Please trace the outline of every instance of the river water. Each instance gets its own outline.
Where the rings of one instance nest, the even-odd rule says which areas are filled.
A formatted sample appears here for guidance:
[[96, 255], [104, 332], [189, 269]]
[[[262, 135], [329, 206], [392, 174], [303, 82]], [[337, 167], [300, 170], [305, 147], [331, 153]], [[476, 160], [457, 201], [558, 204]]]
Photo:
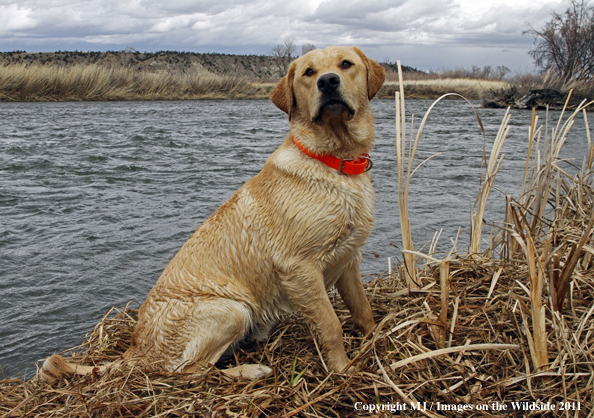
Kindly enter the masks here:
[[[268, 101], [176, 101], [164, 102], [0, 103], [0, 377], [32, 376], [35, 361], [79, 344], [110, 306], [123, 306], [130, 300], [142, 301], [171, 257], [203, 221], [241, 185], [260, 170], [268, 155], [281, 143], [287, 131], [287, 116]], [[470, 106], [463, 101], [444, 101], [430, 114], [419, 148], [417, 162], [439, 152], [418, 171], [411, 181], [409, 201], [413, 238], [417, 248], [432, 239], [434, 232], [443, 229], [440, 248], [448, 252], [459, 226], [463, 227], [457, 249], [464, 252], [468, 243], [470, 208], [478, 190], [484, 139]], [[373, 163], [372, 177], [376, 195], [376, 225], [363, 251], [362, 274], [376, 274], [388, 270], [387, 257], [401, 258], [400, 247], [394, 138], [394, 101], [372, 101], [376, 119], [376, 147], [372, 153]], [[510, 134], [503, 148], [504, 161], [495, 186], [517, 197], [526, 156], [530, 112], [513, 111]], [[583, 120], [579, 118], [571, 132], [563, 154], [580, 165], [587, 146]], [[505, 110], [477, 108], [487, 132], [487, 150], [491, 146]], [[493, 190], [485, 220], [488, 224], [502, 220], [503, 194]], [[428, 101], [408, 101], [407, 112], [419, 121], [432, 102]], [[551, 112], [555, 123], [559, 112]]]

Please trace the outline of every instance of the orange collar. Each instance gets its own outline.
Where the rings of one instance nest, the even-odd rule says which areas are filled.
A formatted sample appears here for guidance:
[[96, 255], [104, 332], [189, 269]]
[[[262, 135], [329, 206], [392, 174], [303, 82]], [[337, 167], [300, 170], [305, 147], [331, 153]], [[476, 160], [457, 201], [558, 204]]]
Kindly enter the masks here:
[[372, 167], [372, 162], [368, 154], [364, 154], [356, 160], [343, 160], [331, 155], [324, 155], [322, 156], [312, 153], [303, 146], [295, 136], [294, 141], [298, 148], [310, 157], [318, 160], [341, 173], [352, 175], [358, 175], [370, 170]]

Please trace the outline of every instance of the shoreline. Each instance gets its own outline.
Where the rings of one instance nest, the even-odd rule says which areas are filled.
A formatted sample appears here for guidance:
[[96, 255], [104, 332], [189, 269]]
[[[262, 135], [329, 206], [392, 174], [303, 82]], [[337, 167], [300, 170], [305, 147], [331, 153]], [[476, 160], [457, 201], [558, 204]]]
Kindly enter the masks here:
[[[264, 80], [237, 74], [217, 74], [196, 66], [187, 72], [176, 70], [158, 70], [140, 69], [122, 65], [105, 66], [97, 64], [46, 65], [35, 63], [6, 63], [0, 66], [0, 102], [50, 102], [111, 101], [162, 101], [185, 100], [268, 100], [279, 79]], [[534, 80], [530, 82], [475, 79], [465, 78], [437, 78], [419, 79], [418, 73], [405, 73], [404, 88], [405, 97], [412, 100], [434, 100], [448, 94], [445, 100], [481, 100], [483, 107], [515, 108], [520, 109], [563, 109], [567, 98], [572, 98], [566, 105], [571, 109], [577, 107], [582, 100], [588, 101], [594, 94], [592, 83], [585, 83], [570, 85], [550, 86]], [[392, 72], [388, 72], [388, 79], [376, 95], [377, 99], [393, 99], [400, 87]]]
[[[63, 95], [52, 93], [47, 94], [32, 92], [27, 94], [17, 93], [8, 93], [0, 89], [0, 103], [53, 102], [85, 102], [108, 101], [165, 101], [188, 100], [269, 100], [276, 83], [258, 83], [240, 80], [236, 89], [225, 89], [196, 93], [162, 92], [158, 94], [152, 91], [141, 92], [125, 95], [118, 94], [86, 95], [82, 94], [76, 95], [71, 94]], [[442, 79], [438, 80], [418, 81], [404, 81], [404, 88], [405, 98], [412, 100], [434, 100], [446, 94], [451, 93], [459, 94], [469, 100], [483, 100], [491, 90], [485, 88], [480, 85], [485, 83], [488, 87], [508, 83], [479, 80], [456, 79]], [[399, 90], [399, 84], [387, 82], [376, 95], [376, 99], [383, 100], [393, 100], [395, 92]], [[462, 97], [450, 96], [445, 100], [462, 100]]]
[[[237, 74], [218, 74], [196, 67], [186, 72], [180, 71], [137, 69], [123, 65], [114, 65], [110, 67], [94, 64], [45, 65], [39, 64], [9, 63], [0, 66], [0, 102], [48, 102], [71, 101], [210, 100], [263, 100], [268, 98], [280, 78], [264, 80]], [[405, 96], [410, 99], [436, 99], [447, 93], [457, 93], [470, 100], [480, 100], [486, 97], [488, 93], [508, 87], [508, 83], [503, 81], [480, 80], [457, 78], [422, 80], [404, 80]], [[380, 99], [393, 99], [395, 92], [399, 90], [398, 81], [387, 81], [380, 90], [376, 97]]]

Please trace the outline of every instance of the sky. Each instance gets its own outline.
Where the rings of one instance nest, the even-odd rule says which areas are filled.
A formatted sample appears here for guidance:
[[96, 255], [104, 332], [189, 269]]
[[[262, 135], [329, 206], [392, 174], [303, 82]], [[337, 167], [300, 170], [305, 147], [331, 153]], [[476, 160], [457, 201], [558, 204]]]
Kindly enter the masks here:
[[567, 8], [570, 0], [299, 0], [295, 1], [263, 0], [40, 0], [0, 1], [0, 52], [23, 50], [30, 52], [123, 50], [131, 47], [143, 53], [163, 50], [265, 55], [270, 54], [272, 47], [292, 38], [300, 54], [302, 44], [312, 44], [319, 48], [331, 45], [357, 45], [370, 57], [378, 61], [397, 62], [423, 70], [437, 71], [486, 66], [507, 66], [515, 75], [536, 71], [529, 52], [534, 46], [534, 37], [523, 33], [531, 26], [539, 30], [550, 19], [552, 11], [563, 13]]

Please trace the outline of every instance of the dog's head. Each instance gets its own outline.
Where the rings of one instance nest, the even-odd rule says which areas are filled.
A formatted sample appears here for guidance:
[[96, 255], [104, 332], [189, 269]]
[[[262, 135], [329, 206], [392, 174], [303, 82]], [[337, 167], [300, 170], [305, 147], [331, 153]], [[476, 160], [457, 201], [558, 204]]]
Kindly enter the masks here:
[[286, 76], [281, 80], [272, 93], [271, 97], [274, 104], [289, 115], [289, 120], [296, 116], [305, 121], [310, 121], [317, 125], [323, 125], [333, 121], [349, 121], [362, 109], [367, 107], [369, 101], [373, 98], [384, 82], [385, 76], [384, 68], [372, 60], [368, 59], [362, 51], [355, 47], [332, 46], [322, 50], [313, 50], [299, 58], [292, 63]]

